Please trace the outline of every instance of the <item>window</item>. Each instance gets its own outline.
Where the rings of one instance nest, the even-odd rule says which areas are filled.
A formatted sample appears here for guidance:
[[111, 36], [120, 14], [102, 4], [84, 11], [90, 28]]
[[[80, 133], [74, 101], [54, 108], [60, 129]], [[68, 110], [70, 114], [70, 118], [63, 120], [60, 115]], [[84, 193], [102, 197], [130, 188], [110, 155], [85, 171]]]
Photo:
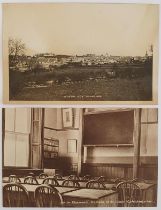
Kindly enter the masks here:
[[29, 167], [29, 163], [30, 147], [29, 149], [30, 141], [30, 136], [31, 116], [31, 109], [29, 108], [15, 108], [17, 109], [11, 108], [6, 108], [5, 111], [5, 126], [4, 147], [4, 166], [28, 167]]

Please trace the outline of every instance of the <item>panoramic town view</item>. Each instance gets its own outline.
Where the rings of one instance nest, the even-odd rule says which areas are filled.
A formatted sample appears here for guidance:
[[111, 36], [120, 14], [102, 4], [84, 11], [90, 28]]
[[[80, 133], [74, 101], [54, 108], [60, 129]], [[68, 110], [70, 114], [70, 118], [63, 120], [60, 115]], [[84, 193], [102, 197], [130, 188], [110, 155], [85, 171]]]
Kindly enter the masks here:
[[70, 100], [130, 100], [152, 100], [152, 70], [153, 46], [151, 45], [148, 51], [145, 52], [145, 56], [125, 56], [109, 55], [108, 53], [100, 55], [91, 54], [81, 55], [59, 55], [52, 53], [42, 53], [31, 56], [25, 54], [26, 46], [21, 40], [11, 39], [9, 41], [9, 61], [10, 93], [10, 99], [13, 100]]
[[9, 101], [71, 101], [138, 101], [153, 101], [155, 93], [154, 87], [157, 76], [156, 62], [157, 48], [158, 20], [158, 7], [154, 5], [126, 4], [75, 4], [69, 4], [6, 4], [4, 7], [4, 50], [5, 54], [4, 71], [7, 75], [8, 82], [5, 83], [6, 97]]

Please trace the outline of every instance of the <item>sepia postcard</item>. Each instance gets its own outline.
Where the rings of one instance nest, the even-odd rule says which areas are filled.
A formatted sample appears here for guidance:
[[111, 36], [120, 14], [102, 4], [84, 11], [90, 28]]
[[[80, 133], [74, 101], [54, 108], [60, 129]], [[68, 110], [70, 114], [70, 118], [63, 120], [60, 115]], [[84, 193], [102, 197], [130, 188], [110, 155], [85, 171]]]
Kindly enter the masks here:
[[31, 104], [35, 103], [50, 104], [63, 104], [67, 103], [74, 104], [158, 104], [158, 44], [159, 22], [159, 5], [155, 4], [136, 4], [82, 3], [6, 3], [3, 6], [3, 45], [4, 103], [19, 104]]
[[[3, 114], [2, 122], [3, 128], [2, 143], [2, 172], [3, 206], [6, 207], [157, 207], [158, 169], [158, 109], [154, 108], [75, 108], [31, 108], [18, 108], [6, 108], [2, 110]], [[66, 119], [70, 118], [72, 125], [64, 127], [64, 114]], [[72, 113], [72, 118], [68, 116]]]

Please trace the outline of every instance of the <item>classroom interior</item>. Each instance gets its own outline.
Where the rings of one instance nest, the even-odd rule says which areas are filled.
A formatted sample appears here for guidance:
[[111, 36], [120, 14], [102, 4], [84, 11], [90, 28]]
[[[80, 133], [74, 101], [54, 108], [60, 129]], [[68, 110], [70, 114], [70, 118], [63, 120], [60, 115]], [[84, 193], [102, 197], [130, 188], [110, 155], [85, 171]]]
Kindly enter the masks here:
[[153, 207], [157, 205], [158, 162], [158, 109], [154, 108], [68, 108], [69, 107], [60, 108], [6, 108], [2, 110], [2, 172], [3, 206], [8, 207], [96, 207]]

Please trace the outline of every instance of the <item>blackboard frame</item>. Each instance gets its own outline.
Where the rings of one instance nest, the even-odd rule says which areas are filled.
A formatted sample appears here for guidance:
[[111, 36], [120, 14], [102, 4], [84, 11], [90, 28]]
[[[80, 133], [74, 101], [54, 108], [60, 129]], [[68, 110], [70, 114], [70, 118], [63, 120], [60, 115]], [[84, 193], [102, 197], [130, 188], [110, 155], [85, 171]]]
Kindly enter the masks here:
[[[86, 145], [91, 145], [100, 146], [104, 145], [108, 146], [114, 145], [112, 146], [125, 145], [133, 145], [133, 141], [134, 123], [134, 110], [132, 109], [130, 110], [123, 111], [105, 112], [101, 113], [85, 114], [83, 120], [84, 127], [83, 138], [83, 144]], [[119, 123], [117, 122], [118, 125], [114, 125], [111, 129], [112, 131], [112, 128], [114, 132], [113, 136], [117, 135], [116, 136], [116, 138], [111, 137], [111, 139], [107, 137], [109, 137], [105, 130], [104, 130], [106, 137], [105, 136], [104, 139], [101, 139], [101, 133], [96, 133], [97, 127], [96, 128], [96, 123], [94, 123], [90, 120], [88, 121], [92, 122], [90, 126], [89, 127], [89, 122], [87, 125], [87, 119], [93, 119], [98, 120], [98, 128], [102, 129], [104, 129], [100, 127], [103, 127], [105, 128], [104, 124], [103, 124], [107, 120], [103, 119], [104, 122], [102, 122], [97, 119], [102, 118], [109, 118], [107, 124], [110, 125], [110, 123], [115, 123], [116, 116], [117, 116], [119, 120], [120, 117], [120, 121]], [[121, 118], [125, 121], [121, 123]], [[120, 128], [116, 126], [118, 126], [123, 126]], [[106, 129], [110, 131], [110, 128]], [[95, 133], [92, 136], [91, 133]], [[89, 135], [87, 133], [88, 131]], [[95, 138], [96, 136], [97, 140]], [[91, 139], [90, 137], [91, 134]]]

